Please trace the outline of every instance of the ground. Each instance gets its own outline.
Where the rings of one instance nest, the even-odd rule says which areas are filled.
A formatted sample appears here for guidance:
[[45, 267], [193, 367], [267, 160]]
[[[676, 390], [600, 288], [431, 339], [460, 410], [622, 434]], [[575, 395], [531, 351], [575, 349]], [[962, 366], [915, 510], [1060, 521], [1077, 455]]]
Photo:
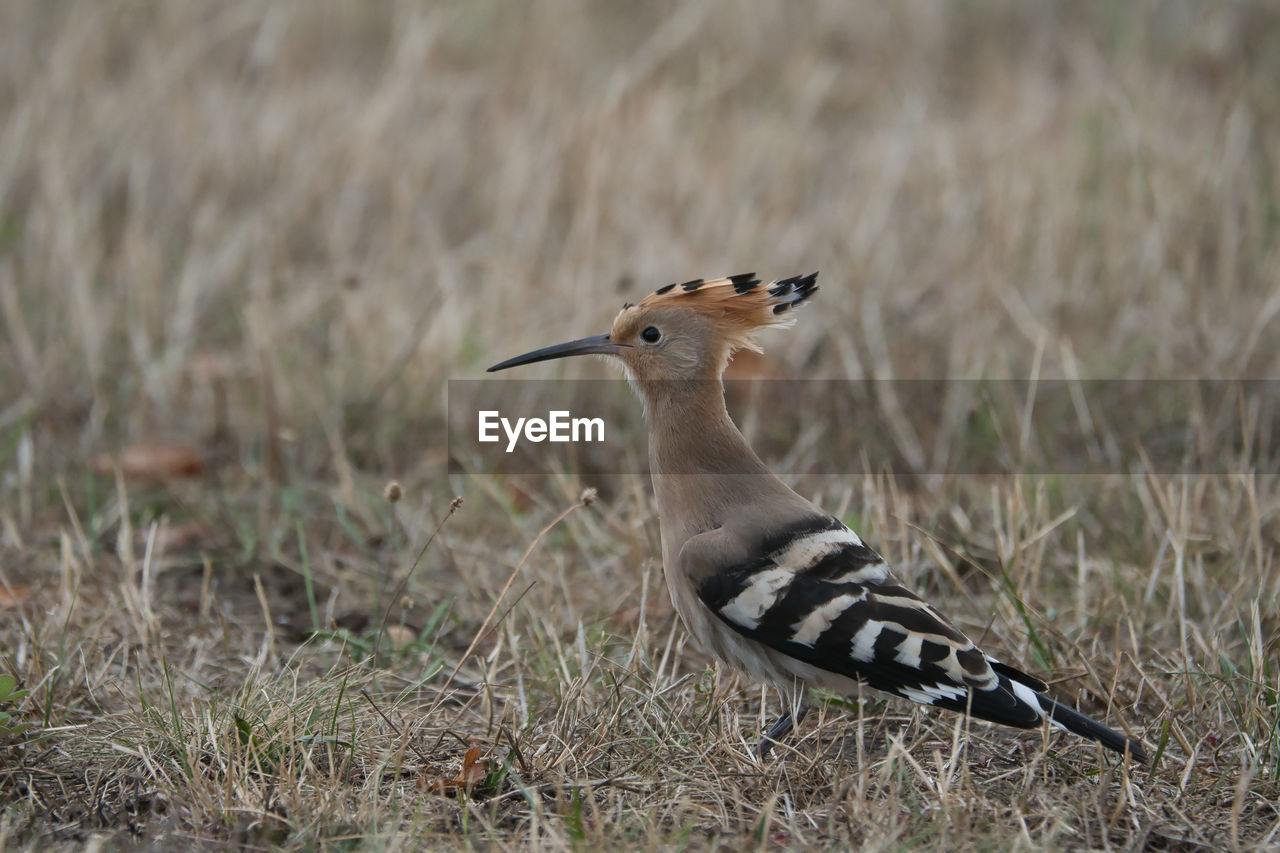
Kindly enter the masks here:
[[[380, 849], [487, 847], [695, 849], [1266, 849], [1280, 844], [1280, 559], [1277, 391], [1263, 380], [1280, 371], [1280, 19], [1274, 3], [1034, 2], [531, 4], [72, 2], [14, 0], [0, 12], [0, 848]], [[668, 282], [743, 272], [779, 277], [818, 270], [822, 289], [794, 329], [767, 337], [765, 356], [737, 362], [738, 376], [823, 380], [837, 397], [876, 382], [875, 428], [858, 433], [817, 405], [781, 440], [749, 399], [733, 411], [787, 480], [858, 528], [911, 584], [990, 650], [1049, 680], [1055, 696], [1144, 739], [1154, 761], [1133, 767], [1065, 735], [995, 728], [877, 696], [827, 696], [794, 740], [763, 765], [750, 754], [778, 699], [718, 668], [687, 640], [665, 596], [653, 496], [638, 464], [592, 474], [558, 465], [522, 477], [485, 474], [475, 458], [450, 452], [448, 384], [527, 349], [604, 331], [620, 305]], [[1055, 462], [1024, 469], [1005, 455], [1021, 438], [969, 418], [930, 421], [892, 391], [915, 379], [960, 389], [970, 380], [1137, 383], [1132, 404], [1092, 412], [1088, 436], [1098, 454], [1056, 447]], [[1194, 457], [1123, 455], [1155, 380], [1203, 379], [1182, 407], [1199, 431], [1171, 439]], [[613, 378], [606, 365], [588, 360], [531, 367], [520, 378]], [[640, 407], [618, 402], [617, 420], [640, 426]]]

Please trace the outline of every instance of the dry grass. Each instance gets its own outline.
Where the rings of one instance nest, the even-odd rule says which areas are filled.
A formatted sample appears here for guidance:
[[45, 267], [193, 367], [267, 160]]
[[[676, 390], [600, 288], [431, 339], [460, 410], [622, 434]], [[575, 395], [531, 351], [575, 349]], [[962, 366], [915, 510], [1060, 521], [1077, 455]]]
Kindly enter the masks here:
[[[1079, 741], [989, 728], [872, 697], [829, 701], [797, 742], [764, 768], [748, 752], [776, 701], [718, 671], [683, 638], [662, 589], [654, 509], [643, 477], [497, 479], [448, 474], [443, 385], [522, 349], [601, 330], [621, 301], [667, 281], [757, 269], [767, 276], [822, 269], [821, 308], [770, 341], [769, 364], [782, 374], [824, 377], [1268, 377], [1280, 367], [1280, 16], [1274, 4], [1129, 3], [663, 4], [166, 3], [13, 1], [0, 8], [0, 663], [30, 693], [17, 708], [34, 730], [0, 738], [0, 848], [107, 846], [697, 848], [1021, 849], [1257, 849], [1279, 844], [1280, 477], [1275, 476], [938, 477], [926, 484], [885, 476], [803, 479], [801, 487], [856, 522], [909, 579], [998, 651], [1054, 678], [1058, 694], [1145, 737], [1159, 756], [1151, 769], [1126, 770]], [[160, 440], [196, 448], [204, 475], [150, 484], [92, 467], [95, 453]], [[473, 792], [445, 792], [472, 744], [484, 750]], [[602, 497], [535, 537], [590, 484]], [[404, 580], [456, 494], [466, 499]], [[820, 442], [795, 469], [821, 471]], [[573, 364], [563, 374], [605, 376], [596, 364]], [[392, 476], [405, 486], [398, 504], [382, 497]]]

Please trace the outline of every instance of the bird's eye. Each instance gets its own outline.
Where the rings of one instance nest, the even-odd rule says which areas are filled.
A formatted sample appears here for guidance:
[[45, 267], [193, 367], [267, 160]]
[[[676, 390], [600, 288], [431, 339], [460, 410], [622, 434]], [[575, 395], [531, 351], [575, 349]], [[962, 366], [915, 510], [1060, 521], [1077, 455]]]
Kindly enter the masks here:
[[644, 329], [641, 334], [642, 340], [650, 344], [658, 342], [661, 337], [661, 332], [655, 327], [651, 326]]

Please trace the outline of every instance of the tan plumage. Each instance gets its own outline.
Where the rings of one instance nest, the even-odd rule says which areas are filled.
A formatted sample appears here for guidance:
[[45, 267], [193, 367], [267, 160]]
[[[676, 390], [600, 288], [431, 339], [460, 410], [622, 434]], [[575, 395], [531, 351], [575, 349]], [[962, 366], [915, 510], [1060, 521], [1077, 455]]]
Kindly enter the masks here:
[[721, 375], [734, 350], [754, 347], [757, 331], [792, 322], [792, 309], [817, 292], [816, 274], [762, 284], [752, 274], [666, 286], [619, 313], [608, 334], [534, 351], [491, 367], [490, 371], [586, 352], [619, 357], [645, 404], [652, 478], [660, 517], [665, 575], [673, 604], [698, 644], [754, 679], [774, 684], [786, 698], [786, 712], [764, 737], [761, 756], [804, 715], [806, 688], [816, 685], [851, 694], [863, 683], [908, 699], [1023, 728], [1038, 726], [1045, 720], [1141, 760], [1141, 745], [1044, 695], [1045, 683], [985, 655], [940, 613], [903, 587], [881, 558], [850, 529], [777, 479], [753, 452], [726, 412]]

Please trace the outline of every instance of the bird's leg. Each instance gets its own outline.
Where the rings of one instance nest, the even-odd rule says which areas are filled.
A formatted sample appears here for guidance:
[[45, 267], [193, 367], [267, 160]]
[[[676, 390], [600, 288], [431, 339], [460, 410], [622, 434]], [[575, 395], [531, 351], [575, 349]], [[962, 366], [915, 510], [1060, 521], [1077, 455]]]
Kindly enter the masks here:
[[797, 691], [790, 696], [784, 695], [786, 710], [773, 724], [766, 732], [757, 750], [757, 757], [761, 760], [766, 759], [771, 748], [775, 743], [779, 743], [788, 735], [802, 722], [810, 707], [805, 699], [802, 691]]

